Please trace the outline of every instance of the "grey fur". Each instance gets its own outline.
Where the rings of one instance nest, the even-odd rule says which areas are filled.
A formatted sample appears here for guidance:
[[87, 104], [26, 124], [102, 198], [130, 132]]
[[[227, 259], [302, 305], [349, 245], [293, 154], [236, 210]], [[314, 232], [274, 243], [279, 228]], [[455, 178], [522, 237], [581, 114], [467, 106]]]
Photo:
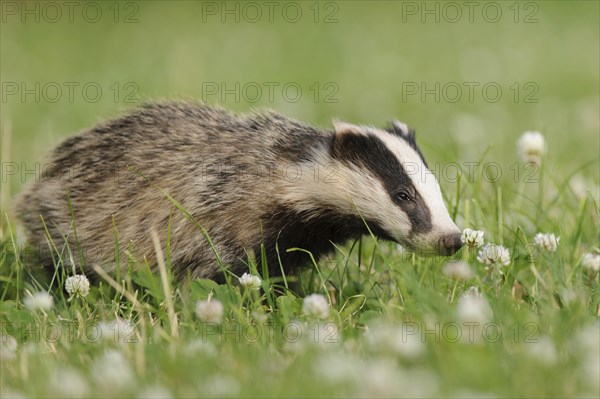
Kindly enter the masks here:
[[[72, 262], [88, 271], [90, 265], [96, 264], [109, 271], [115, 270], [115, 240], [119, 241], [121, 268], [129, 255], [148, 262], [152, 268], [156, 267], [155, 252], [150, 232], [156, 231], [165, 246], [170, 223], [171, 241], [171, 262], [175, 275], [181, 278], [188, 274], [194, 278], [217, 278], [221, 275], [213, 251], [195, 223], [191, 222], [165, 194], [171, 195], [209, 233], [224, 264], [237, 274], [245, 271], [248, 251], [259, 257], [263, 239], [271, 274], [278, 274], [280, 257], [286, 271], [291, 271], [309, 259], [304, 255], [285, 253], [286, 248], [297, 246], [313, 251], [316, 258], [331, 249], [330, 241], [340, 242], [367, 232], [359, 215], [339, 214], [327, 204], [316, 205], [310, 210], [295, 211], [279, 200], [290, 183], [284, 172], [286, 166], [309, 161], [316, 153], [329, 156], [335, 140], [335, 131], [315, 128], [269, 111], [238, 115], [219, 108], [191, 102], [164, 102], [147, 104], [129, 114], [85, 131], [62, 142], [53, 152], [43, 178], [29, 187], [18, 201], [17, 213], [28, 232], [29, 242], [40, 249], [42, 264], [50, 267], [53, 263], [42, 218], [57, 249], [62, 252], [66, 241], [73, 252]], [[371, 230], [383, 237], [391, 238], [371, 222]], [[274, 243], [278, 241], [288, 247], [276, 249]]]
[[[58, 250], [64, 247], [63, 237], [67, 237], [77, 266], [80, 259], [78, 247], [82, 248], [88, 264], [96, 263], [107, 269], [114, 268], [115, 233], [118, 237], [122, 259], [126, 259], [128, 243], [133, 243], [134, 254], [141, 258], [145, 257], [153, 267], [156, 263], [150, 232], [155, 229], [165, 244], [170, 219], [171, 231], [172, 264], [177, 275], [185, 275], [189, 267], [192, 277], [214, 278], [218, 272], [215, 256], [196, 225], [185, 218], [160, 189], [164, 190], [183, 206], [209, 233], [223, 262], [239, 270], [244, 267], [240, 260], [246, 258], [245, 248], [255, 249], [261, 240], [261, 221], [277, 206], [272, 202], [279, 185], [281, 164], [299, 162], [311, 147], [326, 146], [333, 136], [333, 131], [322, 131], [268, 111], [239, 116], [220, 108], [187, 102], [148, 103], [132, 113], [83, 132], [62, 142], [53, 152], [41, 181], [31, 185], [18, 201], [17, 212], [29, 235], [29, 242], [42, 250], [41, 264], [50, 265], [51, 260], [41, 215]], [[245, 165], [250, 172], [245, 178], [238, 169]], [[71, 219], [69, 199], [75, 215]], [[260, 167], [260, 176], [254, 167]]]

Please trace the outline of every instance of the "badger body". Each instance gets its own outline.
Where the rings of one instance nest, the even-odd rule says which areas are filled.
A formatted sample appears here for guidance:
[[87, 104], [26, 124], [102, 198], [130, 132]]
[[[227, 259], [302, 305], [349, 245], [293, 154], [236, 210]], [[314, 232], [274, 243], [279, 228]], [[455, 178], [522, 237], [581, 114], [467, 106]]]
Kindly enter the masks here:
[[[127, 264], [132, 257], [153, 267], [157, 264], [152, 236], [155, 231], [163, 247], [170, 242], [170, 260], [175, 276], [219, 279], [222, 275], [221, 265], [237, 275], [248, 270], [248, 256], [252, 253], [258, 258], [265, 253], [270, 274], [292, 273], [301, 265], [310, 263], [308, 251], [317, 259], [333, 249], [335, 245], [368, 233], [401, 243], [416, 251], [452, 254], [460, 247], [459, 231], [448, 215], [435, 177], [430, 173], [410, 131], [401, 122], [394, 122], [385, 130], [334, 121], [334, 129], [319, 129], [266, 110], [239, 116], [220, 108], [192, 102], [164, 102], [147, 104], [128, 114], [85, 131], [64, 141], [53, 151], [43, 175], [26, 190], [18, 202], [17, 213], [28, 234], [29, 243], [40, 250], [42, 264], [53, 271], [53, 265], [74, 266], [88, 270], [95, 264], [110, 272]], [[287, 251], [291, 248], [300, 248], [306, 251]]]

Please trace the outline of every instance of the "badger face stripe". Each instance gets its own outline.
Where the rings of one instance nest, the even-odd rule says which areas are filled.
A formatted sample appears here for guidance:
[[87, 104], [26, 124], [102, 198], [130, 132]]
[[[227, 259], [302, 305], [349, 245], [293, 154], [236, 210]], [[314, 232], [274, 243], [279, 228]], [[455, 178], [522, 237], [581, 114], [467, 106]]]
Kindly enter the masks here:
[[396, 157], [408, 171], [408, 176], [425, 202], [431, 215], [431, 222], [432, 226], [431, 231], [425, 234], [420, 234], [416, 237], [409, 237], [414, 245], [415, 242], [419, 246], [431, 247], [439, 243], [440, 238], [460, 234], [460, 231], [451, 218], [446, 207], [440, 187], [439, 183], [433, 173], [431, 173], [425, 164], [418, 148], [414, 142], [414, 137], [408, 139], [395, 133], [386, 132], [380, 130], [372, 129], [373, 134], [379, 138]]
[[[337, 136], [333, 144], [332, 154], [333, 158], [343, 163], [350, 165], [354, 164], [367, 169], [379, 179], [393, 202], [401, 208], [408, 217], [411, 223], [410, 235], [428, 233], [432, 228], [432, 222], [431, 213], [426, 203], [414, 185], [412, 180], [396, 156], [380, 138], [372, 134], [367, 135], [347, 133]], [[401, 190], [410, 194], [411, 200], [407, 201], [400, 200], [397, 195]]]
[[403, 123], [396, 120], [391, 122], [385, 130], [388, 132], [401, 138], [416, 152], [422, 161], [425, 166], [428, 167], [427, 163], [420, 149], [416, 144], [415, 131], [408, 128], [406, 124]]

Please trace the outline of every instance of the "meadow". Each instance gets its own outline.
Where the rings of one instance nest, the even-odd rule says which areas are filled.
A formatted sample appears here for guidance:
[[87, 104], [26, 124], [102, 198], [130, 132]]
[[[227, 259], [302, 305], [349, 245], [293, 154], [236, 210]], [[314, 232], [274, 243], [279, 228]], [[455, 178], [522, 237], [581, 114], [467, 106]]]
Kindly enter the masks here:
[[[2, 2], [0, 33], [1, 128], [0, 317], [0, 397], [594, 397], [600, 396], [600, 73], [600, 4], [594, 1], [462, 2], [341, 1], [337, 2], [158, 2]], [[380, 127], [398, 118], [417, 129], [417, 140], [441, 186], [449, 212], [460, 228], [483, 232], [466, 234], [472, 241], [452, 257], [421, 257], [405, 251], [401, 246], [369, 236], [336, 248], [335, 255], [309, 265], [300, 275], [270, 278], [259, 255], [249, 265], [248, 274], [221, 285], [209, 280], [172, 281], [168, 241], [155, 245], [162, 273], [152, 274], [140, 259], [120, 259], [124, 273], [87, 280], [69, 264], [74, 248], [55, 249], [60, 269], [50, 282], [34, 273], [37, 257], [27, 246], [12, 206], [24, 186], [43, 175], [46, 153], [62, 139], [147, 101], [162, 98], [195, 98], [240, 112], [264, 106], [314, 125], [330, 127], [332, 118]]]

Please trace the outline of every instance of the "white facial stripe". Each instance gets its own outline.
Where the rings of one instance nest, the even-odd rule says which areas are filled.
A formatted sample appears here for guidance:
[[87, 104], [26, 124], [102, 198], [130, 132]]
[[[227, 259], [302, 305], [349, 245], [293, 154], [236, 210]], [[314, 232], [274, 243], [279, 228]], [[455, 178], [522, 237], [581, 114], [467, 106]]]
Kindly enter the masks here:
[[431, 214], [433, 230], [429, 235], [436, 235], [445, 234], [458, 231], [457, 227], [450, 217], [443, 199], [438, 181], [425, 165], [417, 152], [404, 140], [387, 132], [376, 129], [372, 129], [372, 133], [376, 135], [400, 161], [411, 180], [415, 188], [419, 193], [427, 205]]

